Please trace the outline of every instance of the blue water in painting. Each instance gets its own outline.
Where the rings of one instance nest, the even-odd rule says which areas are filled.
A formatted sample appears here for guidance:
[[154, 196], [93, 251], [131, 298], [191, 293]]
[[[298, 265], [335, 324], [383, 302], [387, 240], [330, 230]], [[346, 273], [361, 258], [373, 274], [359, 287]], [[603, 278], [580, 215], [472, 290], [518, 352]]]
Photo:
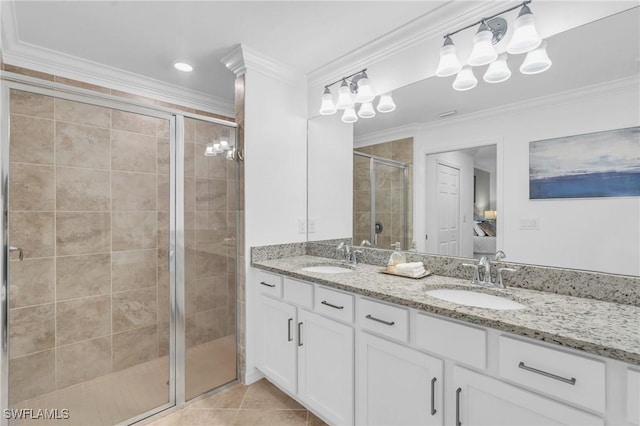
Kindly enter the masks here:
[[609, 172], [572, 175], [530, 180], [530, 199], [565, 198], [608, 197], [640, 196], [640, 172]]

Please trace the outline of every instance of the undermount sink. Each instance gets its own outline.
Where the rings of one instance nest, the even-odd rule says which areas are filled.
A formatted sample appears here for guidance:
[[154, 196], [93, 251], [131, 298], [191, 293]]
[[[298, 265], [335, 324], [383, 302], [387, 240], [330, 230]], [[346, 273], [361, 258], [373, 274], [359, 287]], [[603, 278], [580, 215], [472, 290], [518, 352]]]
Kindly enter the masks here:
[[507, 298], [488, 294], [465, 290], [442, 289], [433, 290], [427, 291], [426, 294], [439, 299], [467, 306], [486, 308], [500, 310], [513, 310], [526, 308], [526, 306]]
[[354, 271], [349, 268], [340, 266], [330, 265], [321, 265], [317, 266], [312, 266], [301, 268], [302, 271], [320, 273], [333, 274], [350, 273]]

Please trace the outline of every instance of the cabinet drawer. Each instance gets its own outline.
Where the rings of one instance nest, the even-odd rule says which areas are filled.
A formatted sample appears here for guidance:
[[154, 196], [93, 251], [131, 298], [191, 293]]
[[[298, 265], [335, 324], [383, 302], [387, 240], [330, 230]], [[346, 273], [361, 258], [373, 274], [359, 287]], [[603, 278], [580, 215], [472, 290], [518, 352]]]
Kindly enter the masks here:
[[255, 274], [258, 291], [264, 294], [267, 294], [274, 297], [282, 298], [282, 277], [274, 274], [269, 273], [259, 270], [255, 270]]
[[313, 286], [312, 284], [299, 281], [288, 278], [284, 278], [284, 299], [291, 302], [309, 309], [313, 309]]
[[605, 364], [599, 361], [503, 336], [499, 337], [499, 372], [501, 376], [522, 385], [551, 395], [557, 398], [583, 406], [589, 409], [603, 413], [605, 409]]
[[416, 325], [416, 345], [420, 348], [480, 369], [485, 369], [487, 353], [486, 344], [486, 331], [482, 329], [422, 314], [417, 314]]
[[352, 295], [332, 290], [320, 286], [316, 286], [315, 311], [322, 314], [347, 322], [352, 323], [353, 321], [353, 314], [354, 296]]
[[364, 329], [404, 342], [408, 342], [408, 323], [409, 313], [407, 309], [376, 302], [366, 299], [360, 299], [358, 313], [360, 326]]

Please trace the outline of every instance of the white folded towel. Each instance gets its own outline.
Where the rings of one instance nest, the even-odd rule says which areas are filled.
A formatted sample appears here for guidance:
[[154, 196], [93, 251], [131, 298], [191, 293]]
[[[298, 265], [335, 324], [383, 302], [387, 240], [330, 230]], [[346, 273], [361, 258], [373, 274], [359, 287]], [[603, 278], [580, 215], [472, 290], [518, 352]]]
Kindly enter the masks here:
[[395, 272], [400, 275], [403, 275], [411, 277], [416, 277], [421, 275], [425, 273], [426, 271], [422, 262], [413, 262], [400, 264], [395, 265]]

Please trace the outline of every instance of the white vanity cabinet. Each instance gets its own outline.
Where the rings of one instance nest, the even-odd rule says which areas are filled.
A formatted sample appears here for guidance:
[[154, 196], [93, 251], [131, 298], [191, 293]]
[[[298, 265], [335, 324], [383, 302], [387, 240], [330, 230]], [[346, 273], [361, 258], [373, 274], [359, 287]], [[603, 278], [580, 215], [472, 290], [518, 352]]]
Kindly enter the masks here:
[[[354, 327], [308, 310], [313, 308], [313, 284], [285, 278], [282, 284], [282, 293], [274, 292], [274, 287], [264, 286], [264, 282], [271, 284], [278, 281], [273, 278], [257, 280], [259, 313], [257, 317], [259, 346], [258, 367], [267, 378], [332, 424], [343, 425], [352, 425], [354, 421]], [[331, 308], [339, 312], [345, 311], [353, 312], [353, 296], [336, 293], [334, 298], [331, 293], [323, 293], [323, 300], [331, 299], [317, 309]]]
[[353, 406], [354, 386], [354, 328], [305, 310], [300, 309], [298, 313], [299, 334], [298, 353], [298, 394], [301, 400], [305, 403], [314, 411], [320, 413], [333, 424], [345, 425], [353, 424], [354, 410]]
[[455, 426], [521, 426], [544, 425], [601, 426], [605, 424], [603, 419], [511, 385], [491, 377], [456, 366], [453, 375], [453, 386], [455, 393], [450, 397], [455, 398]]
[[387, 425], [490, 426], [605, 425], [626, 424], [640, 426], [640, 371], [627, 364], [454, 319], [319, 285], [262, 273], [256, 284], [260, 309], [256, 326], [259, 336], [259, 369], [272, 381], [332, 425]]
[[286, 391], [296, 394], [297, 390], [297, 341], [296, 337], [297, 315], [296, 307], [275, 299], [260, 295], [259, 299], [260, 321], [259, 333], [260, 345], [260, 368], [264, 374]]
[[356, 389], [357, 399], [357, 423], [364, 425], [396, 425], [400, 426], [425, 425], [434, 426], [443, 424], [443, 361], [402, 345], [374, 336], [365, 332], [359, 333], [357, 372], [358, 381]]

